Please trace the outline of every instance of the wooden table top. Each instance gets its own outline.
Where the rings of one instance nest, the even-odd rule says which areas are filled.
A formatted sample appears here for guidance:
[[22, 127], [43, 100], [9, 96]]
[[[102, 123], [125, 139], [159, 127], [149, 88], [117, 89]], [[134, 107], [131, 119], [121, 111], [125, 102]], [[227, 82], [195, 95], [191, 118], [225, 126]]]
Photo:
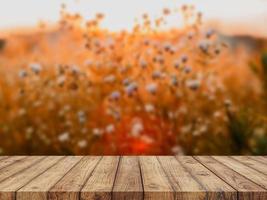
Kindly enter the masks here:
[[129, 200], [138, 199], [161, 200], [171, 199], [182, 200], [233, 200], [237, 199], [248, 200], [267, 200], [267, 157], [261, 156], [257, 157], [247, 156], [221, 156], [198, 156], [194, 157], [188, 156], [105, 156], [9, 156], [4, 156], [0, 158], [0, 200], [43, 200], [47, 199], [60, 200], [105, 200], [118, 200], [122, 199]]

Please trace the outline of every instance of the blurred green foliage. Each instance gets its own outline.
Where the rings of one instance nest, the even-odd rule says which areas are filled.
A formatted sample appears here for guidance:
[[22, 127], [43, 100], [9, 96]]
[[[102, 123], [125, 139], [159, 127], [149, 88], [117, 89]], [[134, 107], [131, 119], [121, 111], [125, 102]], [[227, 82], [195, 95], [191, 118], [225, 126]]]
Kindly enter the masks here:
[[261, 60], [264, 72], [267, 73], [267, 52], [264, 52], [262, 55], [262, 56]]
[[240, 154], [242, 153], [244, 149], [248, 149], [248, 139], [252, 133], [252, 125], [247, 113], [243, 111], [237, 112], [239, 113], [235, 113], [228, 111], [227, 115], [228, 113], [229, 124], [228, 126], [229, 132], [231, 136], [233, 144], [233, 152]]
[[232, 112], [228, 111], [228, 115], [229, 123], [228, 128], [232, 141], [232, 154], [243, 154], [262, 155], [267, 153], [267, 122], [264, 118], [263, 120], [261, 115], [257, 115], [251, 110], [244, 109], [237, 112]]
[[265, 52], [262, 54], [261, 61], [261, 62], [263, 70], [264, 87], [266, 96], [267, 96], [267, 52]]
[[[247, 154], [260, 155], [267, 154], [267, 108], [261, 112], [263, 113], [258, 113], [254, 110], [250, 108], [242, 108], [235, 112], [228, 110], [228, 119], [229, 121], [228, 128], [232, 141], [232, 153], [237, 154]], [[254, 63], [250, 64], [251, 69], [258, 75], [259, 75], [262, 81], [264, 90], [263, 101], [267, 102], [267, 52], [263, 52], [261, 58], [261, 66], [258, 66]], [[258, 72], [262, 71], [262, 73]]]

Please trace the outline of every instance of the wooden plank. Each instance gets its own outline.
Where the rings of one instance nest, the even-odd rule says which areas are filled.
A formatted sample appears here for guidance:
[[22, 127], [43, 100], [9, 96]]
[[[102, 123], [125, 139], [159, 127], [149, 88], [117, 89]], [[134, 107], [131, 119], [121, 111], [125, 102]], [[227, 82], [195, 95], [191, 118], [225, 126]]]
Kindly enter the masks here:
[[206, 199], [215, 200], [233, 200], [237, 199], [237, 191], [230, 186], [221, 179], [217, 177], [214, 173], [209, 170], [191, 156], [176, 156], [177, 159], [190, 173], [202, 186], [206, 191]]
[[247, 179], [243, 176], [226, 166], [209, 156], [196, 156], [195, 158], [204, 165], [211, 171], [238, 191], [239, 200], [253, 199], [262, 200], [267, 199], [267, 190], [264, 189]]
[[9, 157], [7, 156], [0, 156], [0, 162], [5, 159]]
[[91, 174], [97, 164], [101, 158], [100, 156], [88, 157], [90, 156], [84, 156], [81, 161], [74, 167], [51, 189], [50, 190], [48, 196], [50, 200], [78, 200], [80, 191], [87, 180]]
[[259, 162], [253, 159], [249, 156], [232, 156], [232, 158], [233, 158], [244, 164], [245, 164], [245, 165], [257, 170], [258, 171], [266, 175], [267, 175], [267, 165], [262, 163], [263, 162]]
[[25, 158], [27, 157], [25, 156], [13, 156], [11, 157], [7, 157], [1, 160], [0, 163], [0, 169], [1, 169], [10, 165], [16, 162]]
[[15, 192], [26, 184], [34, 178], [45, 171], [47, 169], [58, 161], [62, 157], [38, 157], [41, 158], [37, 164], [35, 161], [35, 163], [28, 167], [24, 170], [8, 178], [4, 181], [0, 183], [0, 200], [14, 200], [15, 198]]
[[12, 175], [17, 173], [29, 167], [35, 163], [39, 161], [44, 158], [38, 156], [29, 156], [31, 157], [27, 157], [24, 159], [18, 160], [17, 162], [13, 162], [12, 164], [5, 167], [0, 170], [0, 182], [3, 181]]
[[121, 158], [116, 177], [112, 193], [112, 199], [121, 200], [142, 200], [143, 198], [143, 191], [142, 180], [140, 170], [138, 157], [130, 156], [125, 156]]
[[158, 159], [170, 182], [175, 191], [175, 199], [178, 200], [194, 200], [205, 199], [206, 193], [205, 189], [200, 185], [182, 165], [178, 162], [174, 156], [158, 156]]
[[47, 199], [48, 195], [48, 191], [70, 170], [80, 161], [82, 157], [80, 156], [74, 157], [76, 156], [69, 156], [62, 159], [53, 166], [24, 186], [19, 190], [17, 192], [16, 199], [19, 200], [43, 200]]
[[251, 156], [251, 158], [259, 162], [261, 162], [265, 164], [267, 164], [267, 157], [261, 156]]
[[198, 156], [194, 157], [186, 156], [182, 157], [164, 156], [145, 156], [137, 157], [129, 156], [121, 157], [117, 156], [97, 157], [63, 157], [59, 156], [55, 157], [0, 157], [0, 200], [40, 200], [44, 200], [48, 199], [53, 200], [93, 200], [110, 199], [118, 200], [122, 199], [137, 200], [158, 200], [172, 199], [181, 200], [202, 200], [207, 199], [211, 200], [215, 199], [222, 200], [263, 200], [267, 199], [267, 164], [263, 161], [266, 157], [254, 157], [248, 156], [244, 157], [210, 156]]
[[118, 156], [106, 156], [101, 159], [101, 160], [93, 172], [91, 176], [85, 184], [81, 192], [81, 199], [86, 200], [91, 200], [95, 199], [100, 200], [110, 200], [112, 195], [112, 190], [119, 162], [120, 157]]
[[235, 171], [244, 176], [248, 179], [252, 180], [255, 183], [266, 189], [267, 189], [267, 176], [261, 173], [256, 170], [249, 167], [245, 165], [230, 157], [226, 156], [213, 156], [214, 158]]
[[146, 200], [157, 199], [166, 200], [170, 200], [175, 198], [175, 192], [168, 180], [167, 176], [164, 172], [161, 166], [156, 157], [152, 156], [142, 156], [140, 157], [139, 158], [142, 177], [144, 190], [144, 199]]

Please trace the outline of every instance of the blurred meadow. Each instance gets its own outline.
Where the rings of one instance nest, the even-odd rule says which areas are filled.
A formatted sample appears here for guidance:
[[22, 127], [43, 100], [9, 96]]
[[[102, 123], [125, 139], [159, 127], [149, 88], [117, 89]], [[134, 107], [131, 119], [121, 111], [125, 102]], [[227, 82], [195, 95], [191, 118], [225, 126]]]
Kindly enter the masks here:
[[[59, 154], [70, 155], [220, 155], [244, 154], [259, 155], [267, 154], [267, 38], [246, 34], [228, 35], [205, 23], [204, 13], [199, 12], [194, 5], [185, 5], [173, 8], [163, 8], [156, 19], [145, 13], [137, 19], [129, 30], [112, 31], [101, 26], [105, 20], [105, 13], [96, 13], [91, 19], [86, 19], [77, 12], [69, 12], [67, 4], [62, 4], [59, 9], [60, 17], [59, 21], [53, 24], [42, 21], [35, 27], [3, 31], [0, 35], [0, 155], [55, 155]], [[179, 27], [165, 27], [168, 17], [178, 15], [183, 24]]]

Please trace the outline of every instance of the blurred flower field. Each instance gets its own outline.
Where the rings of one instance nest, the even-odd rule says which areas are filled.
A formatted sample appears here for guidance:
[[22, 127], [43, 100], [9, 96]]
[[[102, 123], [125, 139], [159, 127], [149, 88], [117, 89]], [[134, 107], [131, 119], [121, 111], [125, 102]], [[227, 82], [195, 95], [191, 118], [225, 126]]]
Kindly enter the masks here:
[[94, 19], [86, 21], [78, 14], [70, 14], [63, 8], [61, 12], [62, 18], [57, 26], [48, 29], [43, 23], [37, 30], [28, 33], [15, 32], [0, 40], [0, 154], [8, 155], [23, 154], [30, 154], [110, 155], [121, 154], [125, 155], [150, 154], [158, 155], [177, 154], [197, 155], [210, 154], [251, 154], [258, 155], [267, 153], [267, 61], [266, 44], [262, 43], [256, 50], [247, 50], [241, 46], [233, 48], [219, 37], [213, 29], [203, 29], [201, 22], [201, 13], [196, 12], [192, 7], [184, 6], [181, 10], [184, 20], [184, 28], [164, 30], [160, 28], [172, 10], [164, 9], [161, 17], [152, 21], [146, 13], [131, 31], [110, 32], [101, 28], [100, 24], [104, 16], [98, 13]]

